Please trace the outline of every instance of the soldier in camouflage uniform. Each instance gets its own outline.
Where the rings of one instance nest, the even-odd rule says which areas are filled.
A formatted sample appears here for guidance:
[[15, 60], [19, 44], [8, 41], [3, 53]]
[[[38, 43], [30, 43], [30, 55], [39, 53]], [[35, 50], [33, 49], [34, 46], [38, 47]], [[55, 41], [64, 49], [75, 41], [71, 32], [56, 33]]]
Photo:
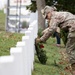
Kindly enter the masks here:
[[59, 28], [66, 32], [68, 32], [67, 40], [66, 47], [66, 51], [69, 57], [69, 61], [71, 65], [72, 69], [73, 75], [75, 75], [75, 16], [72, 14], [68, 12], [59, 11], [58, 13], [54, 7], [47, 6], [46, 5], [44, 9], [41, 10], [43, 11], [41, 11], [44, 18], [50, 20], [49, 27], [50, 28], [47, 28], [44, 32], [43, 36], [41, 38], [37, 39], [36, 38], [36, 43], [43, 42], [44, 42], [55, 32], [57, 27], [61, 27]]

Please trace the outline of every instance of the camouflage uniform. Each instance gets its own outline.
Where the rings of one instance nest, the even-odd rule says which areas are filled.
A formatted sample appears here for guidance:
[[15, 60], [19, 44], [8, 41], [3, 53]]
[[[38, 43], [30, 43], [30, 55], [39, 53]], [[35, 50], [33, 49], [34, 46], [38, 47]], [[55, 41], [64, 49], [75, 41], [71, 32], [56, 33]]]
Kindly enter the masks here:
[[70, 62], [71, 64], [75, 63], [75, 16], [72, 14], [68, 12], [58, 11], [60, 12], [55, 11], [51, 12], [52, 13], [50, 21], [49, 25], [50, 24], [48, 29], [47, 27], [47, 31], [45, 31], [43, 35], [40, 39], [43, 43], [45, 41], [56, 31], [57, 27], [61, 27], [59, 28], [65, 31], [69, 31], [68, 32], [67, 40], [68, 38], [66, 45], [66, 50], [69, 57]]

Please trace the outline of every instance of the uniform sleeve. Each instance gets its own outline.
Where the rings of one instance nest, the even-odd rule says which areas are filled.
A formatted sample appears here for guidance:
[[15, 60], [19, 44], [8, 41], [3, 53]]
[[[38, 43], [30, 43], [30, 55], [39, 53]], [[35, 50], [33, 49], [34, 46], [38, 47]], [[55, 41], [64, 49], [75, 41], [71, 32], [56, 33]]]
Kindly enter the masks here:
[[42, 42], [46, 41], [56, 30], [60, 21], [58, 19], [54, 18], [55, 19], [51, 19], [50, 23], [49, 28], [40, 39]]

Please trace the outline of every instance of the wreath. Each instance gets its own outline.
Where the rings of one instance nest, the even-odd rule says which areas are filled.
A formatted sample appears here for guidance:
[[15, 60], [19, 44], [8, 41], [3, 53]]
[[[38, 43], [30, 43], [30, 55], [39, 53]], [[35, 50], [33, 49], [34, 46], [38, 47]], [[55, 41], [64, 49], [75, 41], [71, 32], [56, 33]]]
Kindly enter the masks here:
[[[45, 52], [43, 43], [37, 43], [39, 44], [35, 44], [36, 53], [39, 60], [41, 64], [46, 64], [47, 60], [46, 51]], [[38, 32], [38, 36], [41, 37], [42, 36], [40, 30]]]

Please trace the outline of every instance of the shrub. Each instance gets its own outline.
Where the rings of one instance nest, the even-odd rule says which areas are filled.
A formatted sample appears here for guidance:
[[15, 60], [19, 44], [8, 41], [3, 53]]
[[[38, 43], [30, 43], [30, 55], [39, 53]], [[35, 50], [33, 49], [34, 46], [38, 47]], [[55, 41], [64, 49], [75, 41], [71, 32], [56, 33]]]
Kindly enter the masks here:
[[25, 21], [23, 21], [22, 24], [22, 28], [28, 28], [29, 26], [29, 22]]

